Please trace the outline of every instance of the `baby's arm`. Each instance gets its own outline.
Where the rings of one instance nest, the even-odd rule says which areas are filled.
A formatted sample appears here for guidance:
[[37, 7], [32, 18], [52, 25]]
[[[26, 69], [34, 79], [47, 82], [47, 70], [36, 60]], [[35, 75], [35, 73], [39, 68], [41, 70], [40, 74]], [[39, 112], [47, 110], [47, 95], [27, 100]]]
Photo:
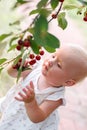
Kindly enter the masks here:
[[27, 88], [24, 88], [23, 91], [25, 94], [19, 93], [20, 97], [15, 97], [16, 99], [20, 101], [24, 101], [25, 102], [25, 106], [27, 113], [29, 117], [32, 122], [37, 123], [42, 121], [46, 119], [55, 109], [61, 105], [62, 105], [63, 102], [62, 99], [56, 100], [58, 101], [53, 101], [47, 100], [42, 103], [43, 104], [38, 105], [36, 100], [35, 98], [34, 87], [32, 82], [30, 82], [30, 86], [27, 86]]

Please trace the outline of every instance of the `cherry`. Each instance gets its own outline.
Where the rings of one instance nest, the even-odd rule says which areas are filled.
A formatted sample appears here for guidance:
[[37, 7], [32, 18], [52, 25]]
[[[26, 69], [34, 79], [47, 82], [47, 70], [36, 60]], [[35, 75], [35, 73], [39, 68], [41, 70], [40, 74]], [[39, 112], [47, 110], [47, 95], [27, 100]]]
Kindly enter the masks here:
[[57, 15], [56, 14], [52, 14], [52, 18], [55, 19], [57, 18]]
[[17, 45], [16, 48], [19, 52], [21, 50], [21, 46], [19, 45]]
[[31, 59], [33, 59], [35, 57], [34, 54], [30, 54], [29, 57]]
[[36, 57], [36, 60], [40, 60], [41, 58], [40, 54], [39, 56], [38, 54]]
[[30, 41], [29, 40], [25, 40], [23, 46], [28, 47], [30, 46]]
[[44, 55], [44, 51], [42, 50], [40, 50], [39, 53], [40, 55]]
[[12, 68], [15, 69], [19, 69], [20, 66], [17, 64], [15, 65], [13, 65]]
[[23, 45], [23, 41], [21, 39], [19, 40], [18, 41], [18, 45], [21, 45], [19, 46]]
[[22, 58], [20, 58], [18, 62], [22, 62]]
[[34, 59], [30, 61], [29, 62], [30, 65], [34, 65], [36, 62], [36, 60]]
[[87, 17], [86, 15], [83, 19], [86, 23], [87, 21]]
[[64, 0], [59, 0], [60, 2], [64, 2]]

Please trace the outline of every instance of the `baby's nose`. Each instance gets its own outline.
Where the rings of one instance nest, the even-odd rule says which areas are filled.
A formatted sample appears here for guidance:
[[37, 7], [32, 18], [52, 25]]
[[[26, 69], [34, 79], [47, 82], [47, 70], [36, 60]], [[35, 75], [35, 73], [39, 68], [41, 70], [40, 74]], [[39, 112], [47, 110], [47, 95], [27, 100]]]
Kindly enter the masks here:
[[53, 65], [53, 63], [50, 59], [49, 62], [48, 62], [50, 67], [54, 66]]

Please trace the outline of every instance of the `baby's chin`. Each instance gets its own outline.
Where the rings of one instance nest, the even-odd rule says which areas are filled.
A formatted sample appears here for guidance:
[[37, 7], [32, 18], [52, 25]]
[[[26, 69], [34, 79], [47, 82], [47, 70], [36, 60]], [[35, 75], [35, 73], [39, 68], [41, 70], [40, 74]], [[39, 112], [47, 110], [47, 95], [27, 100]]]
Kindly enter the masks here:
[[47, 74], [47, 70], [43, 69], [42, 69], [41, 73], [42, 71], [42, 75], [46, 76]]

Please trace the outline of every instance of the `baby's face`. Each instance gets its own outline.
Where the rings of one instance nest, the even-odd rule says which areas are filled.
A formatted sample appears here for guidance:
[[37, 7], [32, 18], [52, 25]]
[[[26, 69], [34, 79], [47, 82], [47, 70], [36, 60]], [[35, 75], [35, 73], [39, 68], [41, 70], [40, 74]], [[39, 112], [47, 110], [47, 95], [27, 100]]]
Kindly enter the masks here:
[[54, 86], [58, 86], [63, 85], [67, 80], [68, 82], [70, 72], [71, 70], [70, 71], [70, 66], [71, 66], [73, 61], [70, 62], [70, 57], [71, 57], [67, 50], [63, 48], [58, 48], [60, 49], [57, 49], [55, 53], [50, 54], [45, 60], [42, 67], [42, 73], [45, 77], [47, 81], [48, 81], [50, 85]]

